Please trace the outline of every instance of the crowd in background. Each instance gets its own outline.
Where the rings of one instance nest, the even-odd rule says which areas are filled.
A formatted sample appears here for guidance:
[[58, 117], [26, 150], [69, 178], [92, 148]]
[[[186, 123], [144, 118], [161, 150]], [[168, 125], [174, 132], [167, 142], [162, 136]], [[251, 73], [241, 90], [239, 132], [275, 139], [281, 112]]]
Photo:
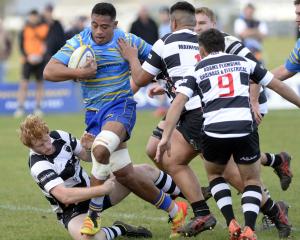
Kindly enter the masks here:
[[[88, 16], [77, 16], [72, 22], [70, 28], [64, 28], [60, 21], [53, 18], [54, 7], [48, 4], [39, 12], [36, 10], [31, 10], [26, 17], [26, 21], [19, 35], [19, 44], [22, 68], [20, 76], [20, 82], [17, 97], [18, 106], [14, 114], [17, 118], [25, 114], [24, 105], [27, 96], [29, 79], [34, 76], [36, 83], [36, 105], [34, 113], [40, 115], [42, 114], [41, 104], [43, 96], [43, 82], [42, 75], [43, 69], [46, 63], [57, 50], [64, 44], [66, 40], [83, 30], [88, 25]], [[234, 31], [236, 36], [242, 39], [245, 45], [252, 50], [258, 59], [261, 59], [262, 54], [262, 42], [264, 38], [268, 33], [267, 25], [264, 23], [254, 18], [255, 8], [252, 4], [246, 5], [241, 14], [236, 20], [234, 24]], [[132, 23], [128, 31], [142, 38], [149, 43], [152, 44], [166, 34], [171, 32], [170, 26], [169, 11], [168, 7], [164, 6], [159, 9], [158, 19], [152, 18], [148, 8], [143, 5], [138, 12], [137, 17]], [[13, 41], [8, 32], [5, 31], [0, 20], [0, 83], [6, 79], [5, 65], [12, 51]], [[155, 115], [160, 116], [165, 114], [166, 110], [164, 106], [166, 102], [165, 96], [163, 95], [157, 99], [160, 105], [155, 112]]]

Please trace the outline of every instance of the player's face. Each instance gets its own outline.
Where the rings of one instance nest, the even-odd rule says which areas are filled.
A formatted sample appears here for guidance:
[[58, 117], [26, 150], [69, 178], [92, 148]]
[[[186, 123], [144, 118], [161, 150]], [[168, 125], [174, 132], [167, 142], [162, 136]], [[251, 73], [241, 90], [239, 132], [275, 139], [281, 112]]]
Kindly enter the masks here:
[[103, 44], [107, 43], [111, 41], [113, 37], [114, 29], [115, 29], [117, 25], [117, 21], [112, 20], [110, 16], [104, 15], [102, 15], [92, 14], [91, 19], [91, 26], [93, 39], [95, 42], [95, 43], [100, 45]]
[[199, 13], [195, 15], [196, 19], [196, 25], [194, 29], [195, 32], [199, 34], [200, 34], [204, 31], [213, 28], [217, 27], [216, 26], [215, 22], [211, 21], [211, 20], [207, 15]]
[[295, 10], [296, 18], [296, 22], [299, 28], [300, 26], [300, 4], [296, 5], [295, 6]]
[[32, 146], [31, 148], [37, 153], [45, 155], [49, 155], [53, 153], [55, 149], [51, 142], [51, 139], [49, 135], [47, 134], [46, 134], [40, 139], [38, 139], [34, 141], [32, 141]]

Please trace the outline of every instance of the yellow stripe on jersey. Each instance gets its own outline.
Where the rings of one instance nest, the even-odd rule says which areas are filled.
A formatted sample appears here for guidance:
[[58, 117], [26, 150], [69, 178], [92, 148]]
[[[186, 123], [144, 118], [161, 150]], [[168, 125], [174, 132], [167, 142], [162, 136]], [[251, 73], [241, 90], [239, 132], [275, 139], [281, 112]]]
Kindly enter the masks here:
[[84, 80], [81, 82], [87, 82], [85, 83], [92, 82], [99, 82], [104, 81], [117, 79], [125, 76], [130, 73], [127, 71], [126, 72], [120, 75], [116, 76], [107, 77], [103, 78], [91, 79]]
[[95, 88], [99, 87], [108, 86], [116, 85], [122, 83], [126, 81], [128, 81], [127, 77], [126, 79], [125, 79], [121, 81], [115, 82], [104, 84], [98, 84], [92, 85], [86, 84], [82, 82], [82, 84], [81, 82], [82, 86], [89, 88]]
[[68, 48], [74, 51], [76, 49], [74, 47], [68, 44], [67, 43], [64, 47]]
[[121, 91], [112, 92], [102, 95], [105, 96], [117, 95], [121, 93], [128, 93], [131, 91], [129, 90], [119, 90]]

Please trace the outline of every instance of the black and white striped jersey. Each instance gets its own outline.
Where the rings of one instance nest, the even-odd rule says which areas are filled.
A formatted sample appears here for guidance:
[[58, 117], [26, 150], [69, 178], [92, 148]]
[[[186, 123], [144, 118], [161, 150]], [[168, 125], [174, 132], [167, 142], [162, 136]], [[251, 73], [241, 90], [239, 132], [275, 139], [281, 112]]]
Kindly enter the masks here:
[[[233, 36], [226, 33], [223, 33], [225, 41], [225, 53], [237, 55], [243, 57], [245, 57], [260, 64], [261, 64], [255, 57], [248, 48], [245, 47], [241, 41], [237, 38]], [[260, 105], [260, 112], [263, 114], [267, 114], [268, 112], [267, 99], [265, 91], [263, 87], [261, 87], [260, 91], [260, 95], [258, 101]]]
[[204, 123], [203, 129], [206, 134], [212, 137], [220, 138], [239, 137], [246, 136], [257, 128], [251, 112], [249, 98], [249, 79], [265, 86], [272, 80], [273, 76], [272, 74], [255, 62], [249, 59], [234, 55], [218, 52], [220, 53], [213, 53], [201, 60], [193, 70], [191, 70], [177, 89], [176, 91], [184, 94], [189, 97], [193, 96], [194, 92], [200, 89], [201, 100], [202, 100]]
[[[173, 98], [175, 97], [175, 91], [176, 87], [180, 84], [188, 69], [193, 68], [200, 59], [199, 48], [197, 37], [196, 33], [188, 29], [183, 29], [166, 35], [162, 38], [155, 42], [149, 55], [146, 61], [143, 63], [142, 68], [147, 72], [155, 76], [162, 72], [169, 77], [166, 83], [166, 90], [169, 96]], [[190, 110], [195, 109], [201, 107], [201, 102], [199, 97], [196, 93], [187, 103], [185, 106], [185, 110]]]
[[88, 174], [84, 171], [80, 165], [79, 159], [75, 156], [81, 152], [82, 148], [78, 140], [68, 133], [60, 130], [51, 131], [50, 135], [52, 143], [55, 147], [55, 152], [51, 155], [42, 155], [35, 152], [31, 149], [29, 159], [29, 165], [32, 177], [38, 185], [48, 201], [49, 201], [53, 211], [58, 215], [62, 213], [66, 207], [73, 207], [70, 205], [66, 206], [53, 197], [50, 193], [51, 189], [58, 185], [63, 184], [67, 187], [85, 187], [90, 185]]

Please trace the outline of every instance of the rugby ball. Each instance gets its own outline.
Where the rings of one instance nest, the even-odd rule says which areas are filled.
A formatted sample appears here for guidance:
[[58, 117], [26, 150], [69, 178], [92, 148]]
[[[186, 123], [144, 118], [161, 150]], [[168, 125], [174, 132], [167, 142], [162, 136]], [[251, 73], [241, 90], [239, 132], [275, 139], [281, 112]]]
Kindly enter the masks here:
[[74, 69], [79, 68], [84, 66], [87, 60], [88, 59], [90, 58], [95, 59], [95, 55], [93, 50], [90, 46], [86, 45], [81, 45], [83, 46], [78, 47], [72, 54], [69, 61], [68, 66], [70, 68]]

